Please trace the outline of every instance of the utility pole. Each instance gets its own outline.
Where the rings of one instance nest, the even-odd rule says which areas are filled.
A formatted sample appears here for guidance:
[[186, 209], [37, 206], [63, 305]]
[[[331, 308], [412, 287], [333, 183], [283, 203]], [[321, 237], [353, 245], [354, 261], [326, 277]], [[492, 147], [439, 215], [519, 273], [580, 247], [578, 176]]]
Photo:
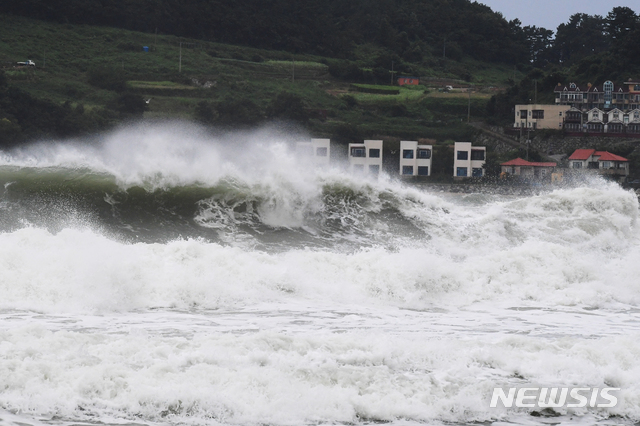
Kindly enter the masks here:
[[467, 123], [471, 122], [470, 121], [470, 103], [471, 87], [468, 87], [468, 116]]
[[395, 85], [394, 84], [394, 72], [395, 74], [394, 67], [394, 61], [392, 61], [392, 68], [390, 72], [391, 76], [391, 86]]

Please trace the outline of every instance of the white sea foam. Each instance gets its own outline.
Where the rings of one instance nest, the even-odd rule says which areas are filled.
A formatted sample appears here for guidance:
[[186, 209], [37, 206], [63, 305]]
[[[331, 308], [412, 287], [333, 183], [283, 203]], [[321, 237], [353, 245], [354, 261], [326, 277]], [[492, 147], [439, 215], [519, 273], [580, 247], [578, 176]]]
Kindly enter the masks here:
[[[640, 265], [634, 261], [640, 254], [637, 219], [637, 200], [623, 190], [589, 190], [579, 188], [472, 209], [457, 205], [449, 214], [436, 213], [424, 206], [421, 218], [411, 206], [418, 222], [428, 219], [429, 240], [406, 240], [393, 251], [378, 246], [349, 252], [297, 249], [279, 253], [245, 250], [197, 240], [182, 240], [161, 244], [128, 244], [115, 241], [89, 230], [66, 229], [56, 234], [41, 229], [28, 227], [11, 233], [0, 234], [0, 306], [6, 309], [32, 309], [46, 311], [105, 311], [173, 307], [185, 308], [195, 305], [210, 308], [248, 304], [261, 300], [281, 301], [296, 298], [323, 300], [339, 303], [344, 300], [365, 304], [388, 304], [421, 309], [440, 303], [464, 306], [481, 301], [597, 306], [638, 303]], [[546, 208], [550, 205], [563, 204], [564, 210]]]
[[[361, 180], [336, 169], [301, 168], [284, 143], [261, 136], [254, 152], [230, 149], [200, 133], [166, 128], [139, 128], [109, 135], [92, 147], [67, 144], [33, 146], [4, 156], [3, 165], [38, 168], [81, 168], [114, 176], [122, 187], [141, 185], [149, 189], [198, 184], [227, 188], [198, 202], [195, 224], [229, 232], [221, 244], [191, 237], [156, 244], [123, 242], [89, 222], [72, 221], [54, 231], [27, 224], [0, 234], [0, 410], [0, 424], [77, 424], [81, 422], [164, 424], [299, 424], [391, 422], [402, 424], [499, 420], [533, 424], [527, 411], [488, 409], [493, 387], [523, 385], [621, 387], [621, 405], [608, 410], [563, 412], [562, 422], [574, 424], [620, 415], [625, 422], [640, 421], [640, 370], [636, 361], [640, 353], [640, 231], [637, 196], [598, 179], [586, 185], [521, 197], [436, 194], [403, 185], [385, 176], [378, 180]], [[279, 244], [278, 250], [257, 249], [241, 231], [254, 213]], [[337, 244], [313, 248], [292, 244], [285, 233], [293, 228]], [[115, 210], [122, 205], [111, 193], [98, 198]], [[349, 237], [354, 244], [342, 247], [338, 242]], [[334, 228], [317, 225], [334, 221]]]
[[170, 123], [165, 125], [140, 125], [124, 128], [104, 135], [90, 143], [86, 141], [71, 141], [38, 143], [6, 152], [0, 158], [0, 166], [27, 167], [41, 169], [49, 168], [82, 169], [114, 176], [119, 184], [125, 187], [137, 185], [152, 189], [195, 184], [214, 185], [223, 177], [238, 177], [251, 184], [259, 183], [269, 186], [272, 180], [278, 181], [282, 175], [288, 176], [287, 182], [304, 181], [310, 165], [295, 158], [291, 149], [295, 141], [302, 139], [305, 135], [287, 136], [267, 129], [250, 133], [214, 136], [201, 129], [185, 123]]
[[[517, 414], [519, 410], [488, 409], [492, 387], [527, 383], [616, 386], [624, 389], [619, 406], [598, 414], [640, 417], [639, 387], [640, 369], [633, 360], [640, 350], [637, 334], [592, 340], [568, 338], [553, 340], [520, 336], [499, 336], [426, 338], [417, 329], [408, 334], [393, 335], [374, 330], [364, 330], [338, 334], [320, 332], [302, 334], [265, 331], [241, 334], [197, 333], [189, 338], [178, 336], [162, 336], [135, 326], [123, 333], [51, 331], [37, 324], [0, 331], [0, 375], [3, 384], [2, 401], [4, 409], [66, 419], [115, 418], [173, 423], [274, 424], [293, 424], [323, 422], [357, 422], [369, 419], [392, 420], [469, 422], [503, 418]], [[584, 416], [586, 410], [578, 409], [567, 412]]]

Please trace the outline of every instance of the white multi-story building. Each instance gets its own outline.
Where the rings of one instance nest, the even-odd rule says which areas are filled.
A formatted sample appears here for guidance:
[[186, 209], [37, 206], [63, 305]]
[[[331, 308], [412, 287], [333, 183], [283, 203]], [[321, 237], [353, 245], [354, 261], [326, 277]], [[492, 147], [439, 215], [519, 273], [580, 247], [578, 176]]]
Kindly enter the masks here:
[[469, 177], [482, 177], [484, 174], [483, 166], [486, 160], [486, 147], [482, 146], [472, 146], [472, 142], [455, 142], [454, 153], [454, 165], [453, 176], [458, 178]]
[[348, 149], [350, 170], [353, 172], [367, 173], [376, 175], [379, 174], [382, 167], [382, 152], [383, 140], [366, 140], [361, 144], [350, 143]]
[[296, 145], [296, 153], [302, 157], [311, 158], [315, 164], [329, 164], [330, 158], [330, 139], [312, 139], [308, 142], [298, 142]]
[[432, 145], [419, 145], [417, 141], [401, 141], [400, 150], [400, 174], [403, 176], [430, 176], [431, 172]]

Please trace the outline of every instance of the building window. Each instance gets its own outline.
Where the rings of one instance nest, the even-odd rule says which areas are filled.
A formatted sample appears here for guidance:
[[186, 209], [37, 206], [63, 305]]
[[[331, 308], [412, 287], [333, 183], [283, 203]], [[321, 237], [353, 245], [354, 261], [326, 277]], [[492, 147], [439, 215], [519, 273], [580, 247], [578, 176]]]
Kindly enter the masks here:
[[582, 162], [573, 162], [572, 167], [573, 165], [573, 169], [581, 169], [582, 167]]
[[468, 160], [468, 151], [457, 151], [457, 160]]
[[535, 119], [544, 119], [544, 110], [533, 110], [532, 113], [532, 118]]
[[483, 150], [472, 150], [471, 153], [471, 160], [474, 161], [481, 161], [485, 160], [485, 151]]
[[369, 157], [372, 158], [380, 158], [380, 149], [369, 149]]
[[483, 175], [483, 169], [481, 168], [473, 168], [472, 171], [472, 176], [475, 177], [482, 177]]
[[364, 147], [352, 147], [351, 150], [351, 157], [365, 157], [366, 155], [366, 151]]
[[428, 176], [429, 174], [429, 167], [427, 166], [418, 166], [418, 175], [421, 176]]
[[612, 168], [610, 162], [608, 161], [605, 161], [601, 162], [601, 168], [603, 169], [607, 169]]
[[520, 113], [520, 118], [522, 119], [526, 119], [527, 117], [527, 111], [525, 110], [521, 110]]
[[561, 110], [559, 113], [559, 117], [562, 117], [563, 114]]
[[457, 167], [456, 174], [456, 176], [461, 177], [467, 177], [467, 167]]
[[326, 147], [318, 147], [316, 150], [316, 156], [321, 157], [326, 157], [328, 151]]
[[380, 166], [378, 165], [369, 165], [369, 173], [373, 175], [378, 175], [380, 170]]
[[427, 159], [431, 158], [431, 150], [429, 149], [418, 149], [417, 154], [417, 158], [423, 159]]
[[406, 159], [413, 159], [414, 157], [414, 151], [412, 150], [403, 150], [403, 158]]
[[402, 174], [405, 175], [413, 175], [413, 166], [403, 166], [402, 169]]

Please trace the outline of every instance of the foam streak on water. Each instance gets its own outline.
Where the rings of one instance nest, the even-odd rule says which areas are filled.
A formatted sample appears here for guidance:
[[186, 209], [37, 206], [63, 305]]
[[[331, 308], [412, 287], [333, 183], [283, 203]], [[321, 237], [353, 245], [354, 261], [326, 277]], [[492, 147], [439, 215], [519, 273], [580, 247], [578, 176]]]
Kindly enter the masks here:
[[[156, 424], [287, 425], [314, 424], [468, 424], [476, 421], [497, 424], [633, 424], [640, 420], [640, 262], [638, 198], [616, 185], [596, 180], [576, 187], [548, 188], [528, 197], [490, 194], [453, 195], [404, 185], [388, 177], [372, 180], [347, 174], [339, 167], [319, 169], [299, 162], [290, 150], [293, 141], [267, 132], [214, 138], [194, 128], [176, 126], [127, 128], [87, 145], [81, 141], [35, 145], [0, 156], [0, 425]], [[531, 385], [621, 388], [619, 406], [605, 409], [560, 409], [554, 418], [533, 417], [529, 409], [491, 409], [488, 404], [494, 387]]]

